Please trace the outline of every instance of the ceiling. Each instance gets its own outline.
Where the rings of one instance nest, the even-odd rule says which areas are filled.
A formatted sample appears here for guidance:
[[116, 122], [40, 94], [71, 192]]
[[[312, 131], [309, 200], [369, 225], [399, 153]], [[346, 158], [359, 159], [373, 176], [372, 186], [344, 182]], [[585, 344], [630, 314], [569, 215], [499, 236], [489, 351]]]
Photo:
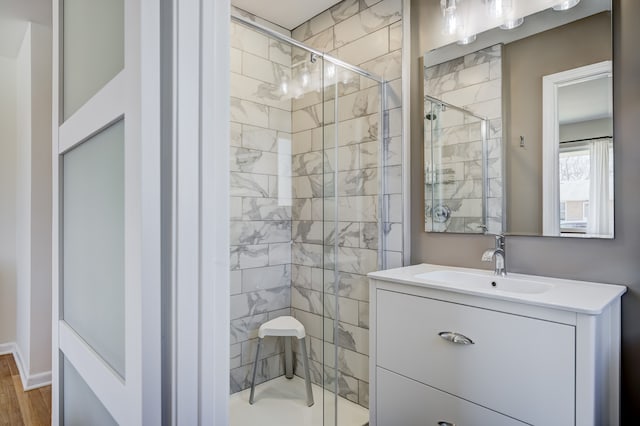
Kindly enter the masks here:
[[610, 117], [612, 116], [611, 87], [612, 82], [611, 77], [606, 78], [599, 78], [579, 83], [561, 87], [558, 91], [559, 105], [559, 114], [558, 118], [560, 124], [566, 124], [597, 119]]
[[339, 0], [245, 0], [231, 0], [231, 4], [252, 14], [288, 29], [292, 30], [308, 20], [324, 11], [335, 4], [339, 3]]
[[51, 25], [51, 0], [0, 0], [0, 56], [8, 57], [12, 58], [16, 57], [26, 29], [27, 22], [33, 22], [49, 26]]
[[[51, 25], [52, 9], [52, 0], [0, 0], [0, 56], [14, 58], [16, 57], [26, 29], [27, 22], [33, 22], [48, 26]], [[262, 18], [291, 30], [339, 2], [334, 0], [230, 0], [233, 5]]]

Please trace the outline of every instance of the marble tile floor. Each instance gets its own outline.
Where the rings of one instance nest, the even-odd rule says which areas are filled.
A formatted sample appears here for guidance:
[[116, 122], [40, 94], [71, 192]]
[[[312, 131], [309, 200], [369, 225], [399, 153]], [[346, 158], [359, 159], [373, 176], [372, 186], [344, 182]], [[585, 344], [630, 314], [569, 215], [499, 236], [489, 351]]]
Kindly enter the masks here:
[[[305, 380], [297, 376], [289, 381], [284, 375], [256, 386], [254, 405], [249, 405], [250, 388], [230, 396], [230, 426], [320, 426], [333, 424], [334, 408], [333, 392], [325, 391], [323, 400], [323, 390], [313, 383], [314, 406], [310, 407], [306, 406]], [[360, 426], [368, 424], [369, 414], [367, 409], [339, 396], [338, 401], [338, 426]], [[330, 416], [323, 423], [323, 416]]]

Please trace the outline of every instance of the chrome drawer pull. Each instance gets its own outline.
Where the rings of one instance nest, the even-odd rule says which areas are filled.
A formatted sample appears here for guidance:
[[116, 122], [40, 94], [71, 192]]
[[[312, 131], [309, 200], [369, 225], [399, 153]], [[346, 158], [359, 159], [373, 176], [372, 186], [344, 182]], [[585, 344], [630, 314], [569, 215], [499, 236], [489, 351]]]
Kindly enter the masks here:
[[444, 339], [453, 343], [467, 345], [475, 343], [472, 340], [465, 336], [459, 333], [446, 331], [444, 331], [437, 334]]
[[455, 423], [452, 423], [444, 421], [439, 421], [438, 424], [438, 426], [456, 426]]

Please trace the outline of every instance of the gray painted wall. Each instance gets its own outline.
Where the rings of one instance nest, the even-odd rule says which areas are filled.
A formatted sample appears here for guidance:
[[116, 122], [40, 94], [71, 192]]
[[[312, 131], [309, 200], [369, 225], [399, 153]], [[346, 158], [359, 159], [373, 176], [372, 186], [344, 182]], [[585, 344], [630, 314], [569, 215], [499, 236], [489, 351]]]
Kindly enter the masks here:
[[[579, 240], [548, 237], [507, 237], [508, 271], [626, 285], [630, 291], [623, 297], [622, 324], [622, 424], [632, 424], [633, 420], [640, 418], [640, 191], [637, 186], [640, 182], [640, 51], [636, 46], [640, 37], [640, 2], [633, 0], [613, 0], [614, 100], [615, 119], [614, 124], [616, 174], [615, 179], [616, 206], [615, 213], [615, 240]], [[481, 251], [493, 244], [492, 237], [487, 236], [442, 234], [428, 234], [420, 231], [423, 227], [422, 125], [421, 115], [423, 90], [421, 81], [422, 55], [426, 29], [422, 23], [426, 22], [423, 1], [411, 0], [412, 43], [411, 48], [411, 171], [411, 219], [413, 232], [411, 243], [411, 263], [425, 262], [448, 265], [487, 268], [480, 260]]]

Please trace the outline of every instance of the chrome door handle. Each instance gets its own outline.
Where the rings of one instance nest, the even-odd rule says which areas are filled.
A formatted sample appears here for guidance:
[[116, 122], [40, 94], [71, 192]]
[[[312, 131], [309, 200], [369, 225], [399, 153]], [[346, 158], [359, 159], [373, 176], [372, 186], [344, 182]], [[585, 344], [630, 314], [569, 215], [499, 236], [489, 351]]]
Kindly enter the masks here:
[[452, 423], [444, 421], [440, 421], [436, 424], [438, 424], [438, 426], [456, 426], [455, 423]]
[[469, 338], [459, 333], [447, 331], [444, 331], [437, 334], [440, 336], [440, 337], [450, 342], [458, 344], [467, 345], [474, 344], [474, 342]]

